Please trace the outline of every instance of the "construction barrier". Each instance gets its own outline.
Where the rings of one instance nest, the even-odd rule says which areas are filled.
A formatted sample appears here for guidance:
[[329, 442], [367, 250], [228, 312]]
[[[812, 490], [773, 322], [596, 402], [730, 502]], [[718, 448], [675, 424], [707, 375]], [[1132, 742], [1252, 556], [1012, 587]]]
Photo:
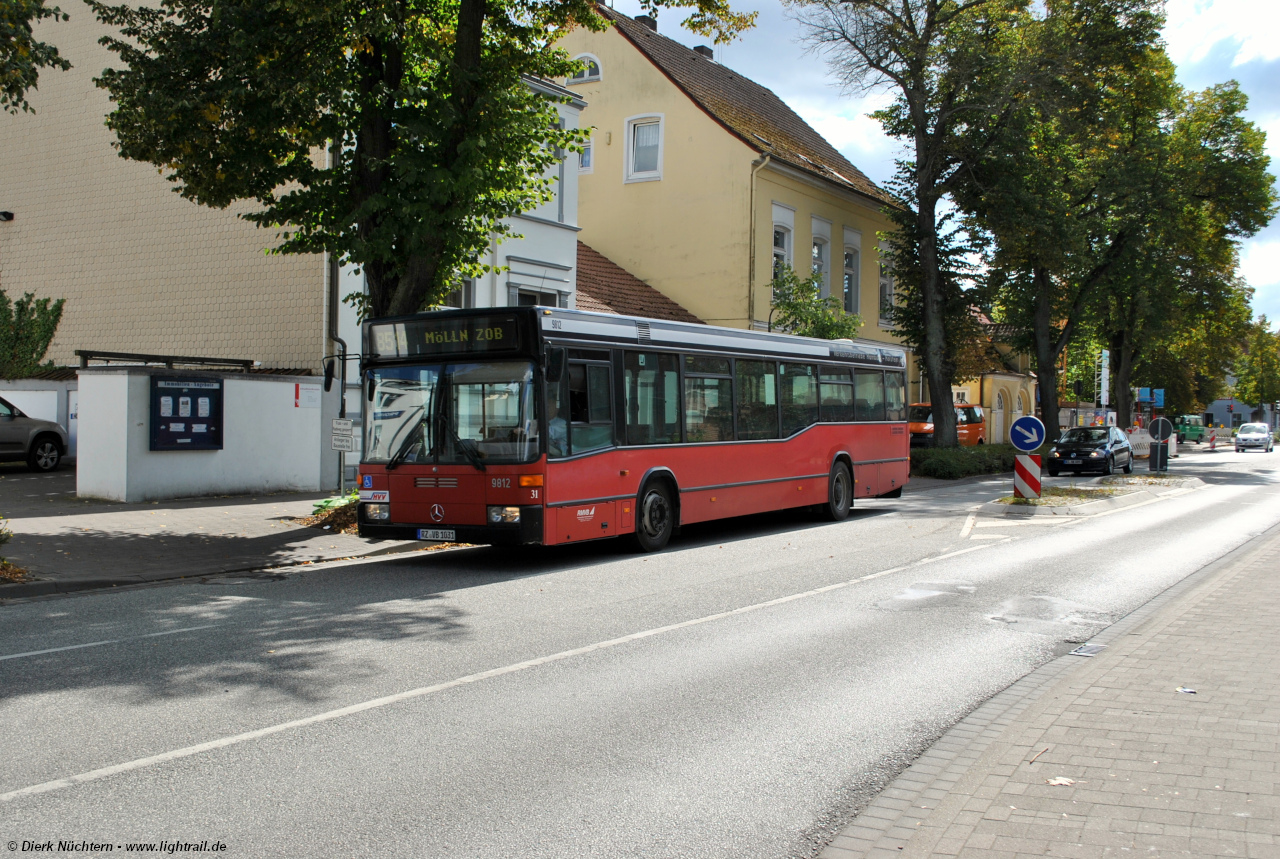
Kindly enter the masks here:
[[1016, 498], [1041, 498], [1041, 456], [1037, 454], [1017, 454], [1015, 460], [1014, 492]]
[[1216, 451], [1216, 428], [1209, 428], [1209, 451]]

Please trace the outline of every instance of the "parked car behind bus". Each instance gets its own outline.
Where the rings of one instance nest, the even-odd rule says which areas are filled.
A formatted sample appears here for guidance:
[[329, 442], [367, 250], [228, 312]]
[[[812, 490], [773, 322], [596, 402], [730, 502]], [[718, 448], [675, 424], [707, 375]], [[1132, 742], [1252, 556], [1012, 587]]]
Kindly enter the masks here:
[[[974, 446], [986, 443], [986, 428], [984, 411], [980, 406], [962, 403], [956, 403], [958, 441], [961, 446]], [[914, 447], [931, 445], [934, 428], [932, 406], [927, 403], [919, 403], [910, 405], [908, 413], [910, 444]]]

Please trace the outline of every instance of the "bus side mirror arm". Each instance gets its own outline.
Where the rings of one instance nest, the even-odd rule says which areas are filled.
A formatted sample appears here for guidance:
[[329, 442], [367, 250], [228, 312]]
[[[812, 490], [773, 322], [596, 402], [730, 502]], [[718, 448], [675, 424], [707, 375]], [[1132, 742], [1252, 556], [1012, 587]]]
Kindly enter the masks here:
[[567, 359], [567, 350], [562, 347], [553, 347], [548, 349], [547, 355], [546, 374], [546, 381], [553, 384], [557, 383], [562, 379]]

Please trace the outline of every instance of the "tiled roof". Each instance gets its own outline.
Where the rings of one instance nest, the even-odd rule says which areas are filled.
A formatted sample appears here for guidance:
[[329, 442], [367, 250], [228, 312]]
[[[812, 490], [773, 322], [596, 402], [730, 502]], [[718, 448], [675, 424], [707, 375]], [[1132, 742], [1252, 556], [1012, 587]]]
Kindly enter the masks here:
[[651, 30], [646, 26], [601, 4], [596, 9], [614, 24], [617, 30], [696, 103], [728, 130], [754, 150], [833, 183], [884, 202], [893, 202], [892, 198], [842, 155], [770, 90], [674, 41]]
[[698, 323], [703, 322], [681, 306], [580, 241], [577, 245], [577, 279], [576, 306], [581, 310]]

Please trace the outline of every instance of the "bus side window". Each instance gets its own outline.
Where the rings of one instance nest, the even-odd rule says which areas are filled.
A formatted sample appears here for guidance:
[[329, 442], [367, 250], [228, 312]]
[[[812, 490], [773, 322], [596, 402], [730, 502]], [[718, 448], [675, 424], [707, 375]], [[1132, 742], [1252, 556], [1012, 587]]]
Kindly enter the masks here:
[[770, 439], [779, 437], [777, 366], [774, 362], [738, 360], [736, 364], [737, 388], [738, 392], [737, 407], [738, 439], [742, 440], [751, 439]]
[[686, 366], [685, 387], [685, 426], [687, 442], [731, 441], [734, 437], [732, 393], [733, 383], [731, 377], [706, 377], [689, 375]]
[[818, 378], [817, 369], [814, 365], [791, 364], [782, 364], [781, 368], [782, 436], [788, 437], [816, 423], [818, 419]]
[[886, 371], [885, 379], [886, 421], [906, 421], [905, 389], [905, 380], [903, 372]]
[[850, 422], [854, 420], [853, 387], [849, 369], [845, 367], [821, 367], [820, 374], [819, 396], [820, 402], [820, 421], [825, 422]]
[[855, 368], [854, 377], [855, 419], [859, 421], [885, 421], [885, 404], [884, 373], [879, 370]]
[[613, 444], [612, 406], [608, 365], [569, 364], [569, 414], [571, 451], [576, 454], [607, 447]]
[[680, 442], [680, 410], [678, 356], [670, 354], [627, 351], [624, 355], [624, 369], [623, 376], [626, 423], [626, 443], [630, 445], [664, 444]]

